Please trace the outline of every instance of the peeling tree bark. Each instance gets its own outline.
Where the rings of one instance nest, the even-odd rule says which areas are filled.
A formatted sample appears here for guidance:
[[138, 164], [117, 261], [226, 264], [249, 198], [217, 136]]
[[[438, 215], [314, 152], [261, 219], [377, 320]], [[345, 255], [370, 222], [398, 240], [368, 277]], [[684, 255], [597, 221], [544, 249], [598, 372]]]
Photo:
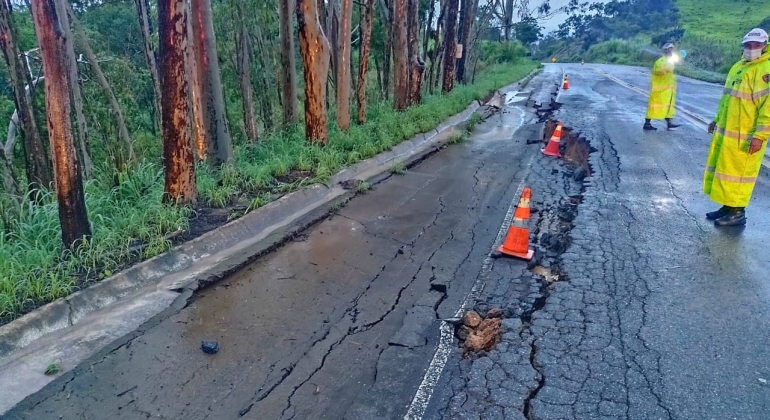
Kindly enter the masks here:
[[408, 69], [409, 57], [409, 53], [407, 33], [407, 24], [408, 0], [394, 0], [393, 31], [393, 51], [395, 68], [394, 75], [394, 109], [399, 110], [405, 110], [409, 105], [409, 74]]
[[110, 85], [102, 71], [96, 56], [92, 50], [85, 33], [72, 8], [69, 3], [65, 3], [69, 16], [72, 20], [76, 35], [80, 38], [87, 58], [93, 70], [99, 84], [108, 100], [119, 130], [119, 135], [125, 146], [130, 161], [135, 161], [135, 156], [132, 141], [128, 132], [122, 110], [118, 102]]
[[46, 76], [45, 89], [49, 136], [54, 164], [59, 216], [62, 232], [63, 243], [68, 248], [74, 248], [84, 238], [90, 237], [91, 233], [85, 203], [82, 178], [74, 145], [70, 115], [71, 110], [70, 99], [70, 78], [61, 76], [70, 74], [71, 62], [68, 54], [66, 37], [70, 32], [61, 30], [68, 24], [63, 10], [50, 0], [33, 0], [31, 4], [37, 38], [40, 46], [44, 72]]
[[337, 63], [336, 95], [337, 111], [337, 123], [340, 129], [344, 131], [349, 131], [351, 122], [350, 112], [351, 76], [351, 38], [352, 16], [352, 0], [342, 0], [339, 26], [338, 39], [339, 45]]
[[297, 83], [296, 62], [295, 57], [294, 34], [292, 15], [295, 0], [280, 0], [279, 11], [280, 31], [281, 53], [281, 64], [283, 68], [282, 79], [282, 95], [284, 99], [283, 107], [284, 125], [290, 125], [296, 124], [298, 120]]
[[165, 176], [164, 201], [180, 205], [196, 203], [195, 163], [191, 146], [191, 130], [189, 118], [188, 85], [185, 69], [185, 51], [187, 39], [187, 21], [185, 0], [158, 0], [160, 47], [160, 80], [162, 87], [161, 108], [162, 110]]
[[[223, 90], [219, 65], [210, 0], [191, 0], [191, 17], [193, 36], [191, 42], [196, 65], [196, 86], [199, 86], [196, 98], [201, 102], [203, 119], [202, 124], [206, 139], [208, 160], [211, 165], [217, 167], [223, 164], [233, 162], [233, 148], [225, 114]], [[200, 124], [196, 122], [196, 127]]]
[[70, 90], [74, 104], [77, 126], [77, 130], [80, 154], [83, 160], [82, 170], [85, 178], [89, 178], [93, 170], [93, 163], [90, 156], [90, 146], [88, 136], [88, 128], [83, 110], [83, 103], [81, 91], [79, 83], [79, 77], [77, 65], [77, 60], [74, 49], [74, 44], [72, 39], [66, 7], [64, 3], [70, 0], [50, 0], [54, 2], [62, 27], [59, 29], [64, 31], [65, 45], [69, 60], [68, 76], [70, 77]]
[[138, 17], [143, 43], [143, 50], [152, 81], [154, 94], [153, 101], [155, 109], [156, 121], [158, 128], [162, 127], [162, 115], [160, 102], [161, 100], [161, 92], [155, 53], [151, 43], [151, 30], [150, 25], [148, 0], [134, 0], [137, 11]]
[[365, 9], [363, 12], [363, 22], [362, 29], [363, 33], [361, 42], [360, 63], [357, 91], [358, 124], [365, 124], [367, 119], [367, 83], [368, 63], [370, 52], [373, 15], [374, 0], [366, 0]]
[[448, 0], [447, 7], [445, 27], [446, 29], [444, 43], [445, 43], [444, 52], [442, 93], [448, 93], [452, 91], [454, 86], [455, 72], [456, 37], [457, 18], [458, 10], [458, 4], [460, 0]]
[[328, 77], [330, 58], [330, 46], [321, 28], [319, 20], [316, 0], [297, 0], [296, 9], [298, 24], [301, 56], [303, 60], [305, 88], [305, 136], [310, 141], [324, 144], [328, 143], [327, 111], [326, 104], [326, 82]]
[[410, 60], [409, 65], [409, 106], [413, 105], [420, 104], [422, 100], [422, 81], [425, 68], [425, 63], [420, 53], [419, 38], [419, 0], [408, 0], [408, 47]]
[[243, 108], [244, 122], [246, 134], [250, 141], [254, 142], [258, 140], [258, 134], [256, 122], [253, 93], [250, 74], [251, 66], [251, 48], [249, 35], [244, 21], [242, 18], [240, 23], [241, 31], [238, 40], [238, 69], [240, 76], [240, 86], [243, 97], [242, 102]]
[[[9, 72], [11, 82], [14, 92], [14, 99], [22, 133], [24, 155], [29, 191], [42, 188], [49, 188], [53, 182], [52, 168], [35, 119], [30, 92], [30, 87], [25, 85], [28, 73], [25, 60], [20, 60], [21, 53], [16, 40], [16, 33], [11, 16], [12, 11], [10, 0], [0, 0], [0, 7], [0, 43]], [[18, 193], [18, 187], [12, 172], [6, 172], [4, 177], [7, 191], [15, 192], [10, 189], [15, 185]], [[4, 151], [4, 157], [8, 163], [8, 168], [12, 168], [13, 147]], [[13, 180], [13, 184], [8, 184], [8, 179]]]

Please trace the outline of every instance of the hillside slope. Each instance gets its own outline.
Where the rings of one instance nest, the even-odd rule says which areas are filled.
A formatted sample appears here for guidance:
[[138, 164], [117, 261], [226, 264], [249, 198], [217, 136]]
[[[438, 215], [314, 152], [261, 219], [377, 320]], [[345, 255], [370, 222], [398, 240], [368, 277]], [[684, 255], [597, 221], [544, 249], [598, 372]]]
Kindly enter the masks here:
[[726, 42], [738, 42], [737, 39], [753, 28], [762, 25], [766, 30], [770, 30], [770, 1], [766, 0], [675, 0], [679, 12], [679, 20], [688, 35]]

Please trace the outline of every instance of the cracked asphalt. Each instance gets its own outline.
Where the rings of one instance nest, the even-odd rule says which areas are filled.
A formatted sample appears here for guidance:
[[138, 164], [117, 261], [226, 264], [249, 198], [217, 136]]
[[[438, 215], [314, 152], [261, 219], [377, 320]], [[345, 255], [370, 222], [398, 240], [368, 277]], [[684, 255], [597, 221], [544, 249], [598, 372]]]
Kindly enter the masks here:
[[[393, 175], [356, 198], [289, 244], [200, 293], [97, 354], [6, 413], [3, 419], [128, 419], [151, 418], [180, 419], [312, 419], [373, 418], [363, 413], [386, 406], [384, 417], [402, 416], [433, 353], [441, 308], [456, 308], [473, 285], [481, 263], [494, 243], [502, 220], [536, 147], [524, 147], [527, 138], [513, 134], [535, 135], [536, 115], [525, 108], [526, 96], [480, 125], [471, 141], [449, 146], [408, 170], [403, 176]], [[407, 375], [398, 375], [396, 387], [388, 387], [388, 399], [368, 400], [368, 391], [402, 368], [410, 369]], [[199, 349], [202, 340], [217, 340], [221, 350], [215, 355], [206, 355]], [[542, 76], [530, 83], [536, 89], [547, 81]]]
[[[745, 229], [718, 229], [704, 219], [705, 213], [717, 207], [701, 194], [701, 178], [710, 138], [700, 126], [687, 121], [679, 131], [646, 133], [641, 130], [647, 98], [604, 77], [591, 66], [548, 66], [547, 72], [568, 72], [571, 87], [558, 98], [563, 105], [553, 116], [586, 138], [594, 149], [590, 157], [592, 176], [585, 180], [576, 218], [571, 223], [569, 247], [550, 261], [563, 275], [554, 283], [498, 260], [492, 269], [505, 286], [488, 288], [479, 300], [481, 304], [514, 305], [518, 313], [504, 322], [507, 327], [496, 351], [447, 366], [425, 419], [770, 419], [770, 361], [767, 356], [770, 339], [769, 259], [764, 253], [770, 221], [764, 210], [770, 205], [770, 179], [764, 170], [748, 210], [750, 221]], [[574, 195], [569, 177], [544, 175], [570, 170], [544, 157], [533, 164], [533, 209], [558, 209], [559, 201]], [[711, 119], [703, 110], [715, 110], [721, 87], [680, 78], [681, 107]], [[596, 66], [627, 83], [645, 89], [650, 85], [645, 71], [626, 67]], [[529, 225], [541, 228], [545, 222], [534, 220]], [[543, 238], [535, 232], [530, 235], [535, 242]]]
[[[391, 176], [282, 248], [196, 295], [102, 351], [5, 414], [4, 419], [401, 419], [513, 419], [517, 420], [596, 419], [768, 419], [770, 411], [770, 259], [765, 255], [770, 227], [770, 177], [763, 169], [743, 229], [718, 229], [704, 219], [717, 206], [699, 191], [710, 136], [690, 117], [678, 131], [642, 132], [646, 98], [606, 77], [596, 69], [646, 91], [650, 79], [645, 70], [619, 66], [548, 65], [525, 89], [537, 103], [547, 103], [550, 89], [567, 71], [571, 88], [558, 96], [562, 106], [551, 115], [590, 146], [590, 177], [556, 159], [544, 157], [526, 141], [540, 135], [537, 115], [520, 100], [478, 126], [469, 142], [449, 146], [408, 170], [404, 176]], [[494, 307], [505, 310], [500, 343], [491, 352], [464, 358], [456, 340], [447, 347], [441, 331], [471, 293], [470, 305], [482, 313]], [[530, 240], [538, 252], [535, 263], [489, 256], [521, 185], [533, 188]], [[715, 110], [722, 87], [679, 78], [679, 106], [706, 118]], [[218, 340], [221, 351], [212, 357], [199, 351], [201, 340]], [[448, 353], [446, 364], [435, 362]]]

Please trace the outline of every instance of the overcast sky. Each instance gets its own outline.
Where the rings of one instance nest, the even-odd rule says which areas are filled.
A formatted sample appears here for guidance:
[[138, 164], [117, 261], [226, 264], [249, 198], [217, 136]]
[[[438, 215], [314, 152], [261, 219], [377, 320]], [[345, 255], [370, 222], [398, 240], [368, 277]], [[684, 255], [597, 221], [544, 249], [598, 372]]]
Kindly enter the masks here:
[[[562, 14], [554, 16], [550, 19], [541, 22], [541, 26], [545, 26], [544, 33], [545, 34], [552, 31], [557, 29], [559, 24], [560, 24], [566, 19], [566, 15]], [[550, 2], [553, 9], [555, 9], [566, 5], [570, 0], [552, 0]], [[539, 0], [534, 0], [530, 2], [533, 5], [538, 5], [543, 1]], [[607, 2], [610, 0], [589, 0], [589, 2]]]

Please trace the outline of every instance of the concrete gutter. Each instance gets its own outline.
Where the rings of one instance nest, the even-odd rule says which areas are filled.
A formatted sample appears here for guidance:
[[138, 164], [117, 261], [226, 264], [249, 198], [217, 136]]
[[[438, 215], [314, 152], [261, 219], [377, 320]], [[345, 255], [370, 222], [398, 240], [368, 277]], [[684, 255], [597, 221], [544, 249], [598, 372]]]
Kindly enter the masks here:
[[[55, 362], [63, 373], [68, 371], [112, 342], [138, 329], [163, 312], [182, 310], [196, 290], [212, 282], [222, 279], [292, 239], [303, 230], [322, 220], [332, 212], [334, 203], [347, 200], [355, 194], [339, 186], [342, 182], [355, 179], [376, 183], [388, 177], [390, 168], [397, 163], [408, 165], [420, 161], [444, 146], [482, 105], [477, 101], [460, 113], [451, 117], [434, 130], [405, 141], [388, 151], [349, 167], [333, 176], [327, 184], [316, 184], [289, 194], [219, 228], [178, 246], [166, 253], [135, 265], [101, 282], [44, 306], [20, 318], [0, 327], [0, 383], [11, 384], [0, 393], [0, 415], [56, 378], [44, 375], [47, 366]], [[505, 92], [527, 84], [541, 69], [537, 69], [520, 81], [498, 90]]]

